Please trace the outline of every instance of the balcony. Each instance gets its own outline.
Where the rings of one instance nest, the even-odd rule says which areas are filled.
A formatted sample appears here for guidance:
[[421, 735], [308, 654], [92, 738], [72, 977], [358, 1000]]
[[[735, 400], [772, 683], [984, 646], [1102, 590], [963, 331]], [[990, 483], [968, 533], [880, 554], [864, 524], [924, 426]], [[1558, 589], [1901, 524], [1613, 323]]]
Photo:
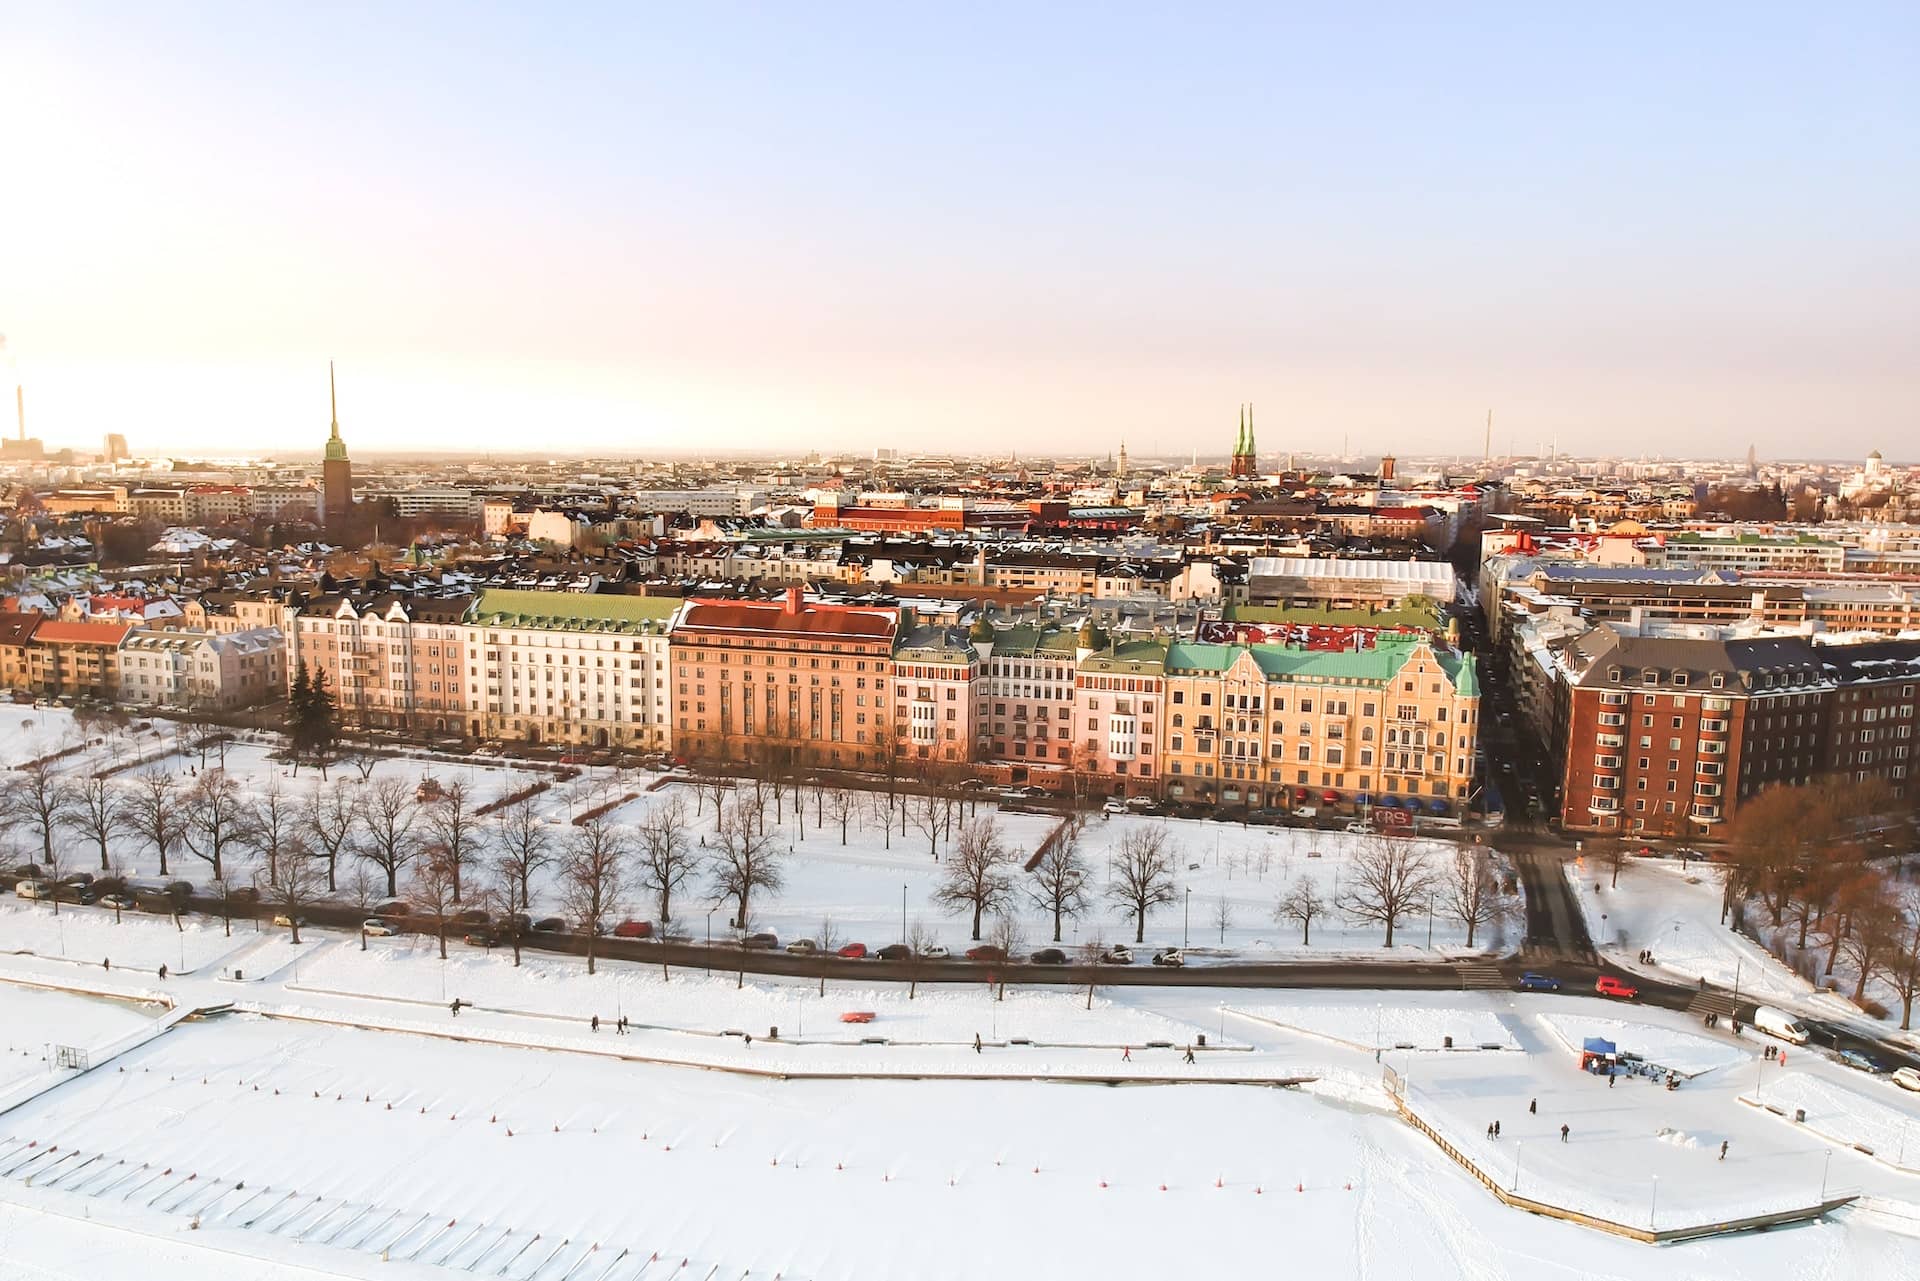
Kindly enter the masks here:
[[1700, 720], [1700, 730], [1704, 733], [1726, 733], [1730, 725], [1729, 720], [1723, 717], [1713, 717]]
[[1626, 736], [1618, 734], [1603, 734], [1596, 735], [1596, 746], [1604, 748], [1624, 748], [1626, 744]]
[[1706, 824], [1722, 822], [1721, 807], [1716, 804], [1694, 804], [1689, 811], [1689, 817], [1694, 821]]
[[1620, 806], [1618, 799], [1609, 797], [1594, 797], [1587, 806], [1587, 812], [1592, 815], [1611, 815], [1619, 812]]
[[1622, 756], [1600, 754], [1595, 756], [1594, 763], [1597, 768], [1609, 770], [1618, 770], [1622, 764]]
[[1598, 718], [1598, 724], [1603, 727], [1618, 728], [1624, 728], [1627, 720], [1626, 715], [1619, 713], [1601, 713]]

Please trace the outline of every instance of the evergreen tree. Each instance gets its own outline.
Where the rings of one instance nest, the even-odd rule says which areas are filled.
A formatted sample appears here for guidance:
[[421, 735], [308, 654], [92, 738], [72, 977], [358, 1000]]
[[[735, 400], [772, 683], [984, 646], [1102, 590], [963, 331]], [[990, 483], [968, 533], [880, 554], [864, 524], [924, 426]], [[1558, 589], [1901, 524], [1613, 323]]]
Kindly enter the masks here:
[[328, 685], [325, 671], [316, 671], [312, 677], [309, 695], [309, 706], [306, 718], [310, 748], [322, 761], [331, 754], [338, 739], [338, 719], [336, 698]]
[[301, 662], [297, 664], [295, 676], [290, 689], [285, 720], [285, 726], [296, 759], [308, 750], [308, 723], [312, 701], [312, 686], [305, 663]]

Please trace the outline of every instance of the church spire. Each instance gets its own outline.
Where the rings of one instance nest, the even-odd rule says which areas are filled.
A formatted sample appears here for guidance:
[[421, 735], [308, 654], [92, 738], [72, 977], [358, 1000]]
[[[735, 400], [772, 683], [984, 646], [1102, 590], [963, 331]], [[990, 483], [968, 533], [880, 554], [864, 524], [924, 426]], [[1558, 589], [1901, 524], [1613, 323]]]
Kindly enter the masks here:
[[1253, 419], [1253, 407], [1250, 401], [1247, 406], [1244, 452], [1251, 457], [1256, 454], [1256, 450]]
[[337, 412], [337, 396], [335, 380], [334, 362], [329, 360], [329, 386], [331, 425], [330, 439], [339, 440], [339, 428]]

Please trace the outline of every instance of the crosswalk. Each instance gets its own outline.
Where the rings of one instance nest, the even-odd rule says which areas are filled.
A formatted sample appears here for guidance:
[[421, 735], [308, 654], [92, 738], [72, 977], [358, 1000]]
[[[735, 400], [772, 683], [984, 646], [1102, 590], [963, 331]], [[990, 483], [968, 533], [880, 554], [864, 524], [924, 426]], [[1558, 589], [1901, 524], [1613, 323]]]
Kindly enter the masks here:
[[1506, 990], [1512, 983], [1498, 967], [1487, 964], [1462, 963], [1458, 968], [1463, 990]]
[[1736, 1000], [1730, 993], [1715, 989], [1705, 989], [1696, 994], [1687, 1006], [1687, 1012], [1696, 1015], [1716, 1014], [1727, 1019], [1735, 1017], [1742, 1003]]

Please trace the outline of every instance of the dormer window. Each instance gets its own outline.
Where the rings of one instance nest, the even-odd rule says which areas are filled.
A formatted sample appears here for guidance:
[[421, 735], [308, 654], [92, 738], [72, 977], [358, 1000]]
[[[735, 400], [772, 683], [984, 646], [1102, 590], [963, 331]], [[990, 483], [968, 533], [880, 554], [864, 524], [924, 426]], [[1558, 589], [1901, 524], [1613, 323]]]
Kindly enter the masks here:
[[1622, 673], [1620, 667], [1610, 667], [1608, 670], [1608, 678], [1610, 682], [1617, 683], [1622, 679]]
[[1724, 678], [1722, 674], [1718, 673], [1713, 673], [1710, 678], [1710, 686], [1715, 689], [1723, 688], [1724, 683]]
[[1672, 676], [1672, 683], [1677, 686], [1685, 686], [1688, 682], [1688, 674], [1683, 671], [1675, 671]]
[[1643, 670], [1642, 675], [1643, 684], [1648, 685], [1654, 685], [1658, 684], [1659, 678], [1658, 670], [1649, 668]]

